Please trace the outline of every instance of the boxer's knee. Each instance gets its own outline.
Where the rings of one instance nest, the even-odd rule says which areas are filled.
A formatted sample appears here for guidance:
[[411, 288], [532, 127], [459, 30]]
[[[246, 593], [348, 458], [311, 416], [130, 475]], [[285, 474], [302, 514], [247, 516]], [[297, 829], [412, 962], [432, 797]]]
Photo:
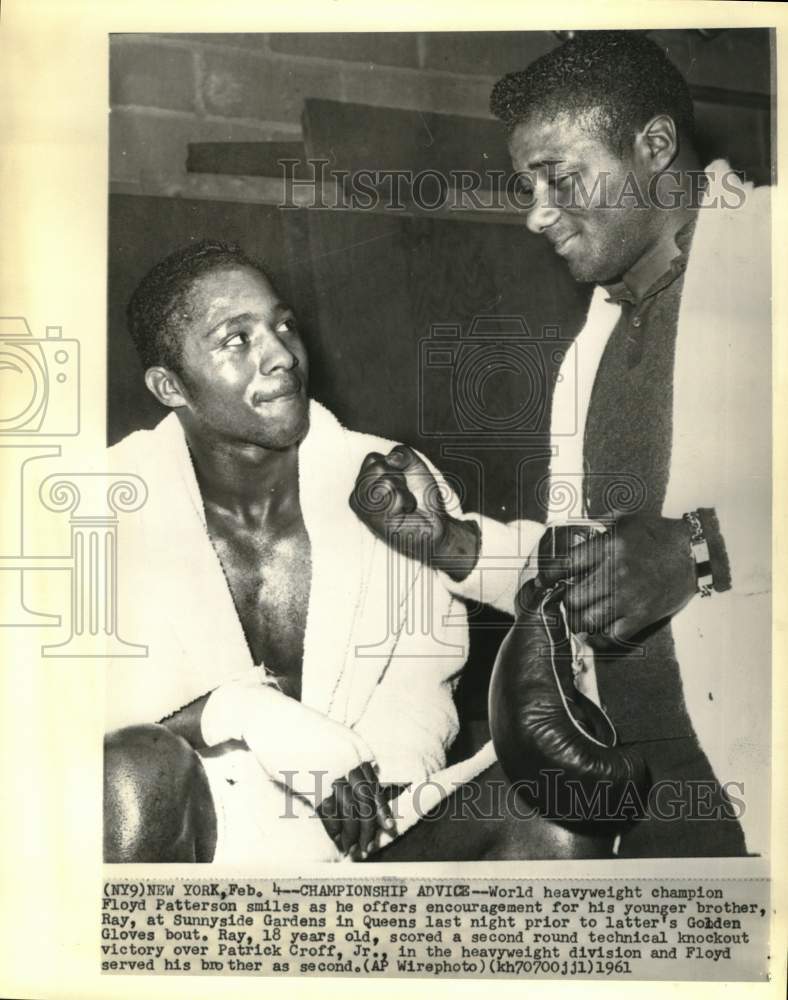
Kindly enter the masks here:
[[215, 815], [208, 783], [198, 755], [186, 741], [162, 725], [139, 725], [118, 730], [105, 737], [104, 756], [104, 854], [106, 862], [209, 861], [215, 845]]

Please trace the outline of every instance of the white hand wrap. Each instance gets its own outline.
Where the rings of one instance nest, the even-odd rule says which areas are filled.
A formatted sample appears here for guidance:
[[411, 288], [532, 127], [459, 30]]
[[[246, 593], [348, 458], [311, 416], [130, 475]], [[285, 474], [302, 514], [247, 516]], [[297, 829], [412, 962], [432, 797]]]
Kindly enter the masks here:
[[276, 689], [274, 682], [270, 681], [262, 668], [253, 668], [226, 681], [210, 694], [203, 709], [200, 722], [202, 736], [206, 746], [214, 746], [232, 739], [243, 740], [244, 720], [244, 709], [248, 697], [256, 698], [255, 692], [259, 689], [266, 691]]
[[365, 743], [355, 732], [282, 693], [273, 683], [267, 683], [261, 670], [253, 670], [220, 686], [208, 697], [201, 719], [202, 736], [207, 745], [212, 746], [230, 739], [243, 739], [269, 776], [314, 802], [315, 806], [331, 794], [333, 781], [346, 775], [365, 760], [372, 761], [372, 755]]

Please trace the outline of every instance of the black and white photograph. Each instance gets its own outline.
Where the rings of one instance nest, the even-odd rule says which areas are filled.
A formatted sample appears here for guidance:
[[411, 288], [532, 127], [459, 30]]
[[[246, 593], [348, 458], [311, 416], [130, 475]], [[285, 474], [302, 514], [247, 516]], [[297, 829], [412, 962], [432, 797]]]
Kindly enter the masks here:
[[770, 645], [770, 185], [773, 177], [771, 31], [728, 30], [117, 36], [110, 38], [110, 162], [107, 433], [115, 468], [141, 476], [148, 494], [120, 569], [132, 584], [135, 622], [149, 653], [110, 665], [105, 763], [105, 859], [110, 862], [449, 861], [491, 859], [738, 856], [767, 851]]
[[4, 799], [0, 830], [0, 994], [17, 997], [291, 997], [501, 990], [609, 996], [611, 990], [781, 997], [785, 982], [784, 599], [786, 302], [782, 166], [785, 16], [777, 3], [558, 4], [380, 8], [350, 0], [295, 5], [178, 3], [7, 0], [0, 10], [0, 241], [0, 733]]

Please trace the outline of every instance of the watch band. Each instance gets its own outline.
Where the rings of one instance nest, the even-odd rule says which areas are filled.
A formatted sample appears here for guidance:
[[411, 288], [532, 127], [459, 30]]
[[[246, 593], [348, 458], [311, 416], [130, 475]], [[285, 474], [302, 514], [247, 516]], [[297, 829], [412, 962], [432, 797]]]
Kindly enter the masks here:
[[708, 545], [703, 529], [703, 525], [698, 511], [689, 511], [682, 516], [690, 528], [691, 533], [690, 544], [696, 570], [697, 589], [702, 597], [709, 597], [713, 589], [713, 580], [711, 562]]

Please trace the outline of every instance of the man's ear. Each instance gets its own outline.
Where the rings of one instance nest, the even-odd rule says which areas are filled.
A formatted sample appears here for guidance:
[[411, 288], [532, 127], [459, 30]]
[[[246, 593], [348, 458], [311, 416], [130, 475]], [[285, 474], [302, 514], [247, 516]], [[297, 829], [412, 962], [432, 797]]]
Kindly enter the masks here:
[[166, 407], [175, 409], [186, 405], [186, 400], [178, 378], [171, 370], [160, 366], [155, 366], [147, 369], [145, 373], [145, 382], [149, 391]]
[[665, 114], [660, 114], [651, 119], [637, 135], [635, 139], [635, 153], [649, 172], [656, 174], [668, 169], [678, 154], [680, 145], [677, 128], [672, 118]]

